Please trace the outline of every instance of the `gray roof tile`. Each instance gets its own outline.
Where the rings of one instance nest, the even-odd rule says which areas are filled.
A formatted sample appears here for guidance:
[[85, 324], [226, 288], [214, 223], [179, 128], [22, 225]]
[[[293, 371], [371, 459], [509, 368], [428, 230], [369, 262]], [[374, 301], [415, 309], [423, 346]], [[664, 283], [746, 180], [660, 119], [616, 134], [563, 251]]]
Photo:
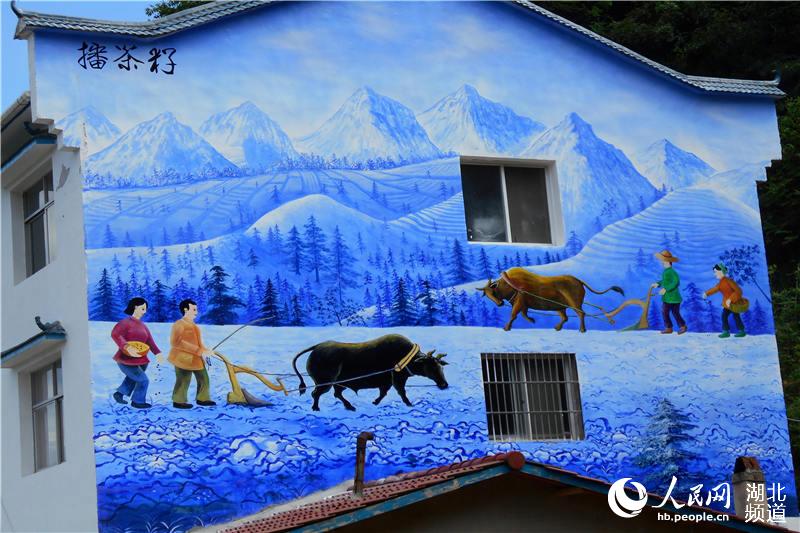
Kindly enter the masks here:
[[[16, 38], [26, 38], [31, 32], [41, 29], [52, 29], [81, 32], [98, 33], [141, 38], [158, 38], [237, 14], [272, 3], [272, 0], [217, 0], [176, 14], [144, 22], [119, 22], [22, 11], [14, 3], [13, 7], [19, 18], [16, 31]], [[668, 77], [700, 90], [712, 93], [754, 95], [759, 96], [782, 97], [786, 94], [778, 86], [778, 80], [743, 80], [686, 75], [645, 57], [592, 31], [544, 9], [528, 0], [513, 0], [511, 1], [555, 23], [578, 33], [607, 47]]]

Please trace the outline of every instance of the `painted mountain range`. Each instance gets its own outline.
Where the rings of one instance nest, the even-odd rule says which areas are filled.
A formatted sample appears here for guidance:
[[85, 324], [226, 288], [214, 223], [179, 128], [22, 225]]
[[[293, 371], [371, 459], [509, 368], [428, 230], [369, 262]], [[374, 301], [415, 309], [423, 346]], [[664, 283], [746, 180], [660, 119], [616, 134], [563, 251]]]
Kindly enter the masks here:
[[87, 173], [102, 176], [108, 175], [124, 177], [140, 185], [161, 184], [165, 175], [176, 174], [201, 176], [205, 174], [217, 175], [227, 172], [235, 172], [238, 168], [189, 127], [179, 122], [171, 112], [165, 112], [148, 121], [141, 123], [126, 133], [112, 145], [88, 158], [87, 163]]
[[639, 170], [656, 188], [675, 189], [695, 185], [716, 172], [716, 170], [694, 154], [679, 148], [666, 139], [661, 139], [634, 155], [634, 160]]
[[255, 169], [267, 168], [287, 157], [295, 157], [297, 154], [289, 138], [279, 125], [253, 103], [248, 101], [236, 107], [209, 117], [202, 125], [199, 131], [202, 136], [224, 156], [239, 167]]
[[418, 116], [418, 120], [426, 130], [435, 144], [442, 150], [474, 155], [504, 154], [509, 155], [517, 153], [531, 142], [532, 138], [546, 129], [544, 125], [532, 119], [518, 115], [510, 108], [481, 96], [475, 88], [469, 85], [464, 85], [455, 92], [441, 99], [430, 108]]
[[65, 145], [80, 147], [85, 137], [86, 141], [87, 152], [91, 154], [103, 149], [115, 141], [121, 133], [118, 127], [99, 111], [92, 106], [88, 106], [68, 115], [57, 122], [55, 126], [63, 131], [63, 141]]
[[297, 141], [302, 151], [330, 157], [334, 155], [347, 158], [353, 161], [364, 161], [377, 158], [391, 158], [395, 161], [405, 161], [412, 162], [437, 158], [441, 156], [441, 152], [432, 142], [416, 118], [413, 111], [399, 102], [379, 94], [370, 88], [365, 86], [353, 93], [334, 115], [327, 120], [317, 131]]
[[529, 157], [554, 160], [558, 162], [558, 185], [560, 193], [566, 231], [575, 231], [583, 240], [607, 225], [641, 210], [652, 202], [657, 192], [647, 179], [638, 172], [622, 151], [598, 137], [591, 126], [575, 113], [571, 113], [558, 124], [544, 132], [522, 153], [522, 157]]

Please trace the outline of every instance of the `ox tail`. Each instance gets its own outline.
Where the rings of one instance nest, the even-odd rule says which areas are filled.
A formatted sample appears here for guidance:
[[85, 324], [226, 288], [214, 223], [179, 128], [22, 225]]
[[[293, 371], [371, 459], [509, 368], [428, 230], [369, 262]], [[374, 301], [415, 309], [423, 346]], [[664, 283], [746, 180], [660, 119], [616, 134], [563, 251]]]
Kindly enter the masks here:
[[624, 296], [624, 291], [621, 287], [617, 286], [612, 286], [602, 291], [595, 290], [585, 282], [579, 279], [578, 280], [582, 285], [592, 292], [596, 294], [603, 294], [612, 290]]
[[300, 383], [299, 389], [299, 394], [302, 395], [306, 392], [307, 388], [302, 376], [298, 371], [296, 364], [297, 361], [300, 356], [315, 349], [317, 345], [315, 345], [305, 349], [294, 356], [292, 364], [295, 373], [299, 379]]

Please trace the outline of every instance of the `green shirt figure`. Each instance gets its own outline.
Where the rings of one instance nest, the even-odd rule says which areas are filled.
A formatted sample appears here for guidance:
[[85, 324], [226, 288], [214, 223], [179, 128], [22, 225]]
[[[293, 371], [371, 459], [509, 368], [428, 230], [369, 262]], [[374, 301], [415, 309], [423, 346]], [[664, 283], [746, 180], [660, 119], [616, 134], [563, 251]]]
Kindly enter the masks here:
[[651, 288], [661, 287], [659, 293], [662, 297], [662, 315], [664, 323], [664, 329], [660, 332], [663, 334], [669, 334], [673, 332], [673, 326], [670, 314], [674, 317], [677, 322], [679, 327], [678, 334], [683, 334], [688, 330], [685, 322], [680, 313], [680, 304], [682, 299], [679, 291], [680, 281], [678, 274], [672, 266], [672, 264], [680, 260], [671, 254], [668, 250], [664, 251], [654, 254], [659, 261], [663, 268], [661, 280], [652, 284]]

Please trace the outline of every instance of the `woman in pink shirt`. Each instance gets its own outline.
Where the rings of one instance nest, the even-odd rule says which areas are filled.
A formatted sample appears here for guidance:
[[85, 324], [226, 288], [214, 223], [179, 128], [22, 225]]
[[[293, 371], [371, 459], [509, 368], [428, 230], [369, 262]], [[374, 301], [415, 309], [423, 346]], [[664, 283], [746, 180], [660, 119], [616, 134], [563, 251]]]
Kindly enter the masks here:
[[147, 327], [141, 320], [147, 309], [147, 301], [140, 297], [135, 297], [129, 301], [124, 311], [129, 317], [122, 320], [116, 324], [111, 333], [111, 337], [119, 348], [113, 358], [117, 363], [125, 378], [112, 397], [119, 403], [126, 404], [124, 396], [131, 396], [131, 405], [135, 408], [143, 409], [150, 408], [152, 404], [146, 403], [146, 396], [149, 380], [145, 372], [150, 361], [147, 356], [147, 352], [141, 353], [136, 351], [129, 343], [135, 341], [143, 343], [156, 355], [160, 354], [160, 350], [153, 339]]

